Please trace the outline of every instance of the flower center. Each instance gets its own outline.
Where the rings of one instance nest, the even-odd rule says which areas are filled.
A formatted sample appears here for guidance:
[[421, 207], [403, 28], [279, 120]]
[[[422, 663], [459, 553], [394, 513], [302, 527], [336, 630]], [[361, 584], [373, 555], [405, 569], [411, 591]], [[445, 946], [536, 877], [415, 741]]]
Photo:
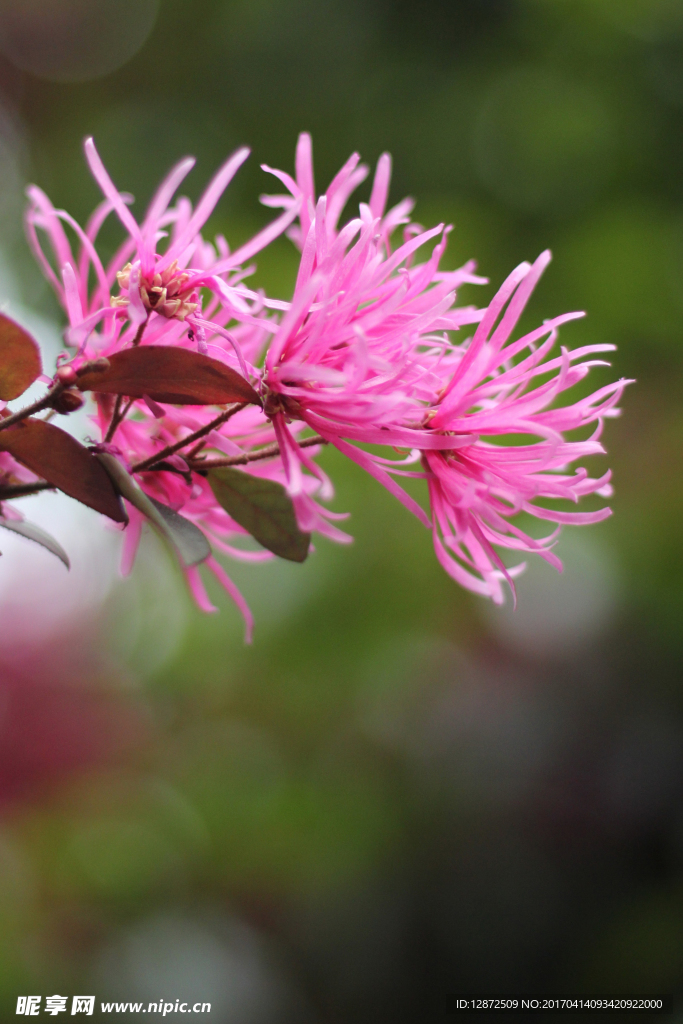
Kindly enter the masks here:
[[288, 421], [300, 418], [301, 407], [299, 402], [287, 396], [272, 391], [266, 386], [263, 391], [264, 413], [268, 418], [272, 418], [282, 412]]
[[[163, 271], [152, 276], [142, 277], [140, 281], [140, 294], [144, 307], [168, 318], [175, 318], [183, 321], [199, 307], [199, 301], [194, 287], [187, 287], [187, 283], [190, 279], [190, 273], [178, 272], [177, 259]], [[117, 272], [117, 280], [122, 293], [111, 300], [113, 306], [125, 307], [129, 304], [129, 291], [132, 266], [129, 262], [121, 271]]]

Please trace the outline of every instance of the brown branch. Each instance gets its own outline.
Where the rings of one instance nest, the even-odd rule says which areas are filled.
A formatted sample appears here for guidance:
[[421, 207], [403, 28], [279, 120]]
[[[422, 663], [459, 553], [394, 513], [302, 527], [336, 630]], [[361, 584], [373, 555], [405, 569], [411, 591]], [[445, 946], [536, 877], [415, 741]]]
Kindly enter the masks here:
[[143, 323], [141, 323], [137, 331], [134, 339], [132, 343], [132, 347], [137, 347], [141, 340], [149, 319], [149, 312], [147, 318]]
[[[118, 395], [115, 404], [111, 420], [104, 439], [104, 443], [109, 443], [113, 437], [120, 424], [125, 418], [133, 403], [133, 399], [130, 399], [124, 410], [121, 409], [123, 395]], [[132, 347], [137, 347], [141, 340], [149, 319], [149, 314], [144, 322], [140, 324], [132, 343]]]
[[230, 407], [209, 423], [174, 444], [170, 445], [153, 455], [131, 467], [131, 472], [139, 472], [153, 467], [159, 462], [183, 448], [203, 437], [228, 420], [249, 403], [239, 403]]
[[[210, 469], [240, 465], [275, 457], [281, 453], [278, 444], [272, 444], [254, 452], [238, 456], [214, 459], [194, 460], [191, 464], [192, 469], [199, 472]], [[298, 442], [299, 447], [303, 448], [330, 443], [319, 435], [315, 435]]]
[[34, 483], [0, 486], [0, 501], [27, 496], [46, 490], [52, 489], [56, 489], [53, 485], [46, 481], [38, 481]]
[[116, 401], [113, 414], [106, 434], [104, 440], [104, 444], [111, 441], [116, 431], [125, 418], [133, 404], [134, 400], [131, 398], [123, 409], [121, 409], [123, 395], [118, 395]]
[[206, 446], [207, 442], [206, 440], [200, 440], [191, 450], [190, 452], [186, 453], [185, 458], [189, 461], [195, 458], [204, 447]]
[[54, 401], [65, 389], [67, 385], [59, 381], [40, 399], [7, 417], [0, 420], [0, 431], [8, 428], [30, 416], [52, 405]]
[[123, 397], [120, 393], [116, 398], [111, 420], [104, 438], [104, 443], [109, 443], [112, 439], [115, 432], [122, 420], [121, 410], [122, 398]]

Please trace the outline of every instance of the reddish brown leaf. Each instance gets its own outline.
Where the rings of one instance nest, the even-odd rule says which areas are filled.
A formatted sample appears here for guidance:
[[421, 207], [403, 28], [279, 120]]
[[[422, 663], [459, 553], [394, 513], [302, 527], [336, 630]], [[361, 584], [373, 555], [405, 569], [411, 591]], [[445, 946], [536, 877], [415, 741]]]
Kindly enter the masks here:
[[173, 404], [219, 405], [237, 402], [261, 404], [256, 392], [242, 376], [220, 361], [189, 350], [168, 346], [149, 345], [120, 351], [108, 357], [110, 367], [99, 371], [87, 370], [78, 376], [78, 387], [82, 390], [90, 390], [102, 393], [119, 394], [132, 398], [148, 397], [158, 402]]
[[19, 397], [41, 373], [42, 369], [39, 347], [30, 334], [4, 314], [0, 314], [0, 399], [6, 401]]
[[125, 512], [110, 478], [96, 457], [70, 435], [53, 424], [34, 419], [27, 419], [0, 432], [0, 450], [9, 452], [22, 464], [63, 492], [118, 522], [126, 522]]

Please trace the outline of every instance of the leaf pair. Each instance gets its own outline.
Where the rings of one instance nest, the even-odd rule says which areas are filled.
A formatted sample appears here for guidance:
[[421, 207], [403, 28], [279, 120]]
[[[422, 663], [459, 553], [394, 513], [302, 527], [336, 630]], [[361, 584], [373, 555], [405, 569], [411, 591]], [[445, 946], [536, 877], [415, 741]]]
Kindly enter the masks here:
[[[196, 565], [211, 555], [205, 535], [187, 519], [145, 494], [116, 459], [108, 455], [95, 456], [68, 434], [52, 424], [37, 419], [27, 419], [0, 432], [0, 451], [8, 451], [15, 459], [58, 489], [117, 522], [127, 522], [119, 494], [138, 508], [173, 547], [184, 566]], [[222, 362], [196, 352], [174, 347], [149, 345], [116, 352], [102, 366], [85, 366], [76, 381], [79, 389], [171, 404], [195, 404], [262, 403], [257, 393], [244, 378]], [[263, 546], [280, 557], [302, 563], [308, 555], [311, 534], [299, 531], [292, 503], [281, 484], [226, 467], [210, 471], [208, 479], [217, 500], [230, 516]], [[39, 347], [27, 332], [4, 314], [0, 314], [0, 400], [9, 401], [20, 396], [42, 372]], [[68, 558], [59, 544], [37, 527], [0, 518], [0, 525], [44, 545], [68, 566]]]
[[[78, 375], [79, 390], [121, 395], [139, 399], [148, 397], [157, 402], [173, 404], [221, 405], [231, 403], [262, 404], [258, 394], [245, 378], [220, 361], [199, 353], [177, 347], [149, 345], [120, 351], [101, 361], [104, 365], [86, 364]], [[20, 396], [36, 379], [42, 371], [39, 347], [29, 333], [4, 314], [0, 314], [0, 400], [10, 401]]]
[[[173, 549], [184, 567], [196, 565], [210, 556], [211, 550], [205, 535], [192, 523], [162, 503], [144, 493], [115, 457], [107, 454], [94, 455], [74, 441], [69, 435], [49, 424], [29, 420], [0, 433], [0, 444], [8, 437], [18, 459], [18, 450], [25, 456], [36, 441], [40, 455], [63, 456], [64, 451], [59, 451], [66, 437], [79, 452], [76, 463], [67, 460], [66, 467], [81, 471], [81, 476], [76, 476], [76, 488], [71, 476], [65, 477], [63, 464], [58, 464], [56, 473], [42, 458], [40, 469], [34, 469], [52, 482], [60, 479], [59, 488], [96, 508], [104, 495], [110, 495], [115, 505], [107, 511], [103, 507], [97, 508], [121, 522], [128, 521], [118, 495], [123, 496], [141, 511]], [[69, 558], [56, 540], [35, 525], [17, 520], [7, 520], [0, 515], [0, 526], [34, 541], [53, 553], [69, 568]], [[44, 436], [44, 427], [62, 436], [55, 445], [55, 434], [48, 433], [48, 439], [53, 442], [51, 449], [42, 448], [40, 443]], [[104, 486], [97, 496], [97, 505], [92, 501], [93, 481], [99, 486], [104, 480]], [[25, 457], [21, 460], [26, 464], [33, 459]], [[87, 465], [80, 453], [87, 457]], [[83, 493], [86, 486], [91, 493]], [[73, 448], [67, 453], [73, 455]], [[4, 450], [12, 450], [9, 445]], [[21, 444], [16, 443], [19, 436]]]
[[[94, 456], [70, 435], [54, 425], [35, 419], [27, 419], [0, 432], [0, 451], [7, 451], [20, 463], [58, 489], [118, 522], [126, 522], [125, 512], [109, 478]], [[29, 333], [4, 314], [0, 314], [0, 400], [10, 401], [22, 395], [40, 374], [42, 369], [39, 347]], [[68, 566], [68, 558], [60, 545], [37, 527], [27, 523], [0, 518], [0, 526], [38, 542], [55, 554]]]
[[[208, 479], [216, 499], [229, 515], [264, 547], [280, 557], [302, 563], [307, 557], [310, 545], [310, 533], [304, 533], [299, 529], [291, 500], [282, 486], [276, 482], [256, 477], [235, 469], [225, 467], [211, 470]], [[117, 491], [144, 515], [173, 549], [184, 567], [189, 567], [200, 563], [210, 556], [211, 550], [204, 533], [189, 520], [145, 493], [115, 457], [108, 454], [101, 454], [97, 457], [111, 478]]]
[[[118, 521], [125, 521], [125, 514], [111, 483], [93, 456], [68, 434], [56, 427], [38, 420], [27, 420], [0, 433], [0, 450], [9, 452], [22, 464], [66, 493]], [[4, 314], [0, 314], [0, 400], [9, 401], [20, 397], [42, 372], [39, 347], [29, 333]], [[70, 564], [67, 554], [56, 540], [36, 525], [21, 520], [7, 519], [0, 514], [0, 527], [39, 544], [60, 559], [69, 570]]]
[[[120, 351], [109, 357], [105, 368], [86, 366], [78, 376], [79, 390], [122, 395], [139, 399], [147, 396], [158, 402], [170, 404], [198, 404], [219, 405], [238, 402], [260, 404], [260, 398], [252, 386], [238, 373], [220, 361], [199, 353], [177, 347], [149, 345]], [[27, 331], [4, 314], [0, 314], [0, 400], [10, 401], [19, 397], [36, 380], [42, 370], [39, 346]]]
[[[78, 375], [79, 389], [138, 398], [148, 397], [157, 402], [176, 404], [194, 404], [261, 403], [258, 394], [243, 377], [218, 360], [181, 348], [149, 345], [123, 350], [112, 355], [105, 369], [87, 369]], [[292, 502], [281, 485], [227, 467], [210, 471], [209, 481], [216, 498], [224, 509], [263, 546], [282, 558], [302, 562], [307, 556], [310, 544], [310, 534], [299, 531]], [[186, 519], [146, 495], [112, 456], [100, 456], [121, 494], [143, 513], [170, 542], [185, 565], [197, 564], [209, 556], [208, 543], [202, 532]]]

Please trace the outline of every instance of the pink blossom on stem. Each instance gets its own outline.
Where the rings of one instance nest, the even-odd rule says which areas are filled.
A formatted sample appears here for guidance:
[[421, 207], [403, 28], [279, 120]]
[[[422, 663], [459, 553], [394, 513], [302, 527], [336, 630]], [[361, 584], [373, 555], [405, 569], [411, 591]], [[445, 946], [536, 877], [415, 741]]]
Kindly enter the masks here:
[[[534, 287], [551, 257], [546, 251], [531, 265], [523, 264], [512, 273], [491, 302], [472, 340], [449, 358], [447, 384], [428, 415], [428, 428], [444, 436], [473, 436], [473, 442], [450, 451], [422, 450], [433, 515], [434, 542], [439, 563], [462, 585], [502, 603], [501, 580], [509, 581], [523, 566], [508, 571], [493, 545], [523, 552], [536, 553], [561, 571], [561, 562], [551, 550], [561, 524], [581, 525], [600, 521], [611, 514], [609, 507], [589, 512], [570, 512], [538, 504], [538, 500], [567, 499], [575, 503], [587, 494], [611, 495], [610, 471], [595, 480], [581, 467], [570, 473], [570, 464], [591, 455], [605, 453], [600, 441], [604, 419], [618, 415], [617, 404], [628, 381], [620, 380], [565, 405], [559, 405], [560, 396], [585, 378], [591, 367], [610, 365], [592, 356], [615, 349], [611, 344], [588, 345], [570, 352], [564, 347], [552, 359], [560, 325], [584, 314], [576, 312], [559, 316], [515, 341], [511, 335]], [[519, 512], [556, 524], [557, 529], [541, 540], [534, 539], [511, 520]], [[595, 423], [593, 433], [584, 440], [568, 440], [564, 434]], [[526, 435], [531, 443], [512, 443], [512, 435]]]
[[[213, 293], [210, 313], [218, 331], [233, 319], [259, 322], [250, 314], [255, 302], [263, 306], [262, 300], [243, 285], [243, 265], [287, 228], [297, 214], [297, 203], [232, 254], [224, 238], [218, 237], [214, 246], [202, 238], [200, 231], [229, 183], [250, 153], [242, 147], [219, 169], [193, 211], [189, 200], [182, 197], [170, 206], [178, 187], [194, 165], [194, 158], [185, 158], [164, 178], [139, 225], [128, 208], [133, 198], [117, 190], [103, 164], [92, 139], [85, 140], [85, 154], [91, 170], [105, 197], [84, 230], [66, 211], [55, 209], [43, 191], [36, 186], [29, 186], [26, 231], [31, 248], [66, 311], [69, 322], [67, 340], [83, 358], [104, 355], [133, 343], [139, 328], [146, 323], [145, 343], [176, 343], [186, 334], [188, 325], [202, 320], [202, 289]], [[97, 238], [103, 223], [112, 212], [118, 217], [127, 235], [106, 268], [97, 251]], [[50, 243], [52, 261], [44, 251], [37, 231], [45, 232]], [[75, 235], [79, 248], [75, 256], [65, 226]], [[158, 244], [166, 239], [161, 254]], [[120, 293], [111, 295], [116, 286]]]
[[[264, 167], [283, 184], [286, 194], [261, 197], [265, 205], [284, 212], [233, 254], [220, 235], [212, 245], [200, 231], [248, 152], [239, 149], [219, 170], [195, 208], [183, 197], [170, 204], [194, 161], [185, 159], [163, 181], [139, 225], [129, 210], [131, 198], [114, 187], [90, 139], [85, 154], [105, 197], [84, 229], [32, 186], [27, 221], [29, 241], [68, 316], [67, 344], [77, 351], [56, 376], [67, 387], [82, 361], [140, 344], [184, 346], [221, 361], [251, 380], [264, 403], [226, 410], [213, 406], [172, 406], [147, 396], [126, 404], [100, 394], [93, 419], [100, 432], [100, 447], [119, 459], [147, 495], [179, 512], [204, 533], [214, 550], [241, 561], [258, 562], [273, 555], [240, 547], [247, 533], [216, 500], [205, 467], [237, 458], [242, 472], [286, 486], [300, 528], [343, 543], [352, 539], [335, 524], [345, 517], [321, 505], [333, 497], [332, 481], [316, 461], [320, 437], [364, 469], [432, 530], [437, 559], [459, 584], [498, 603], [524, 565], [508, 568], [498, 550], [537, 554], [561, 570], [553, 547], [562, 524], [594, 523], [611, 514], [608, 508], [585, 512], [567, 511], [551, 503], [611, 494], [610, 473], [595, 479], [574, 463], [605, 451], [599, 442], [605, 418], [612, 417], [627, 381], [616, 381], [588, 395], [565, 397], [614, 346], [606, 344], [556, 350], [560, 326], [584, 314], [564, 313], [521, 337], [513, 334], [550, 254], [516, 267], [484, 310], [455, 304], [461, 286], [486, 283], [471, 261], [453, 272], [439, 269], [451, 227], [442, 224], [427, 230], [409, 220], [414, 203], [408, 198], [387, 210], [392, 169], [388, 153], [379, 158], [368, 201], [345, 223], [343, 208], [369, 171], [353, 153], [321, 196], [316, 196], [310, 136], [302, 134], [297, 145], [294, 175]], [[249, 260], [285, 230], [301, 252], [292, 300], [264, 295], [245, 286]], [[97, 252], [98, 232], [113, 211], [127, 234], [113, 259], [105, 267]], [[122, 571], [131, 571], [145, 517], [131, 505], [123, 548]], [[253, 623], [244, 599], [213, 554], [204, 563], [242, 611], [249, 639]], [[189, 589], [202, 610], [213, 611], [200, 568], [185, 568]], [[426, 480], [431, 515], [399, 484], [399, 477]], [[537, 540], [516, 520], [519, 514], [553, 524], [552, 533]], [[8, 481], [36, 479], [0, 453], [0, 472]], [[39, 230], [48, 235], [51, 257], [40, 247]], [[65, 226], [80, 246], [75, 256]]]
[[[313, 469], [288, 433], [288, 421], [302, 420], [366, 470], [429, 526], [424, 510], [395, 482], [396, 475], [427, 476], [436, 556], [452, 577], [464, 586], [499, 603], [503, 600], [502, 579], [511, 583], [523, 566], [508, 570], [494, 546], [538, 554], [561, 570], [561, 562], [551, 550], [561, 525], [598, 522], [611, 511], [566, 512], [536, 504], [539, 499], [567, 499], [576, 502], [586, 494], [610, 495], [609, 472], [595, 480], [582, 467], [568, 474], [569, 463], [604, 451], [599, 441], [604, 418], [617, 415], [616, 405], [628, 381], [619, 381], [559, 408], [559, 396], [582, 380], [593, 366], [609, 364], [588, 357], [614, 349], [612, 345], [592, 345], [550, 357], [561, 324], [584, 314], [564, 314], [514, 342], [511, 335], [551, 254], [543, 253], [534, 264], [517, 267], [484, 311], [454, 307], [456, 288], [463, 283], [480, 283], [472, 263], [450, 274], [438, 270], [448, 234], [442, 225], [429, 231], [407, 224], [402, 245], [392, 253], [390, 237], [397, 225], [405, 224], [412, 204], [407, 200], [384, 215], [390, 179], [390, 157], [380, 157], [368, 207], [361, 203], [359, 217], [338, 230], [339, 217], [350, 193], [368, 172], [353, 154], [321, 198], [315, 198], [310, 138], [302, 134], [297, 150], [296, 179], [276, 171], [291, 196], [269, 197], [271, 206], [301, 202], [298, 225], [288, 232], [302, 252], [294, 299], [267, 351], [264, 376], [267, 412], [272, 416], [283, 452], [290, 494], [296, 495], [302, 466]], [[423, 473], [406, 470], [403, 463], [363, 450], [350, 441], [412, 449], [411, 462], [421, 456]], [[551, 535], [536, 541], [510, 519], [521, 512], [558, 524]], [[479, 321], [474, 337], [458, 345], [451, 340], [450, 332]], [[432, 238], [439, 238], [429, 260], [414, 265], [415, 252]], [[568, 441], [563, 434], [596, 423], [591, 438]], [[512, 435], [529, 435], [530, 444], [511, 443]], [[321, 528], [304, 511], [299, 513], [312, 528]]]
[[[212, 246], [199, 233], [226, 187], [249, 153], [240, 148], [218, 171], [194, 209], [183, 196], [171, 205], [179, 186], [194, 164], [192, 157], [180, 162], [160, 185], [139, 225], [128, 208], [132, 197], [116, 190], [91, 139], [85, 141], [86, 159], [105, 197], [84, 229], [65, 211], [55, 209], [46, 195], [36, 186], [29, 187], [26, 226], [30, 246], [61, 301], [68, 318], [67, 343], [77, 350], [70, 362], [77, 367], [90, 358], [106, 356], [134, 344], [174, 345], [198, 350], [257, 380], [256, 363], [274, 326], [263, 313], [268, 300], [247, 288], [242, 281], [255, 268], [243, 265], [293, 222], [299, 207], [295, 204], [233, 253], [220, 235]], [[148, 398], [133, 402], [111, 440], [107, 435], [114, 412], [111, 399], [99, 396], [94, 420], [101, 437], [129, 469], [213, 421], [222, 410], [211, 406], [182, 407], [162, 406]], [[172, 456], [168, 464], [174, 471], [151, 471], [138, 475], [143, 491], [177, 510], [204, 530], [215, 546], [236, 558], [273, 557], [268, 553], [242, 551], [233, 542], [246, 534], [219, 506], [205, 478], [182, 470], [182, 456]], [[260, 410], [252, 408], [239, 414], [235, 422], [220, 424], [206, 439], [206, 452], [243, 454], [275, 440], [274, 430]], [[97, 250], [98, 234], [105, 220], [113, 211], [127, 234], [111, 261], [105, 267]], [[122, 572], [130, 572], [140, 540], [143, 516], [128, 503], [130, 519], [123, 550]], [[213, 559], [208, 566], [246, 615], [248, 636], [251, 632], [250, 612], [232, 582]], [[185, 570], [194, 598], [205, 609], [210, 608], [197, 568]], [[274, 462], [260, 465], [257, 472], [277, 478], [282, 468]], [[46, 234], [51, 254], [44, 253], [38, 232]], [[202, 309], [202, 291], [210, 293], [206, 308]], [[73, 249], [68, 232], [74, 235], [79, 248]], [[68, 369], [62, 362], [62, 377]]]
[[[271, 204], [301, 203], [298, 226], [292, 235], [303, 250], [293, 299], [267, 349], [263, 377], [266, 412], [273, 420], [285, 462], [289, 493], [298, 499], [303, 468], [319, 476], [323, 497], [326, 482], [292, 436], [288, 424], [292, 420], [302, 421], [367, 469], [426, 523], [424, 511], [390, 476], [387, 469], [360, 449], [346, 444], [347, 440], [412, 448], [426, 443], [437, 448], [451, 447], [453, 442], [423, 430], [424, 413], [443, 385], [441, 365], [450, 348], [448, 332], [478, 321], [482, 314], [472, 307], [455, 307], [457, 289], [464, 283], [485, 283], [475, 275], [473, 262], [452, 273], [438, 270], [449, 230], [442, 225], [427, 231], [408, 224], [402, 245], [392, 252], [389, 238], [396, 227], [404, 223], [411, 204], [405, 201], [385, 215], [391, 164], [386, 153], [377, 164], [370, 205], [360, 203], [359, 215], [339, 230], [338, 220], [350, 193], [368, 172], [353, 154], [317, 202], [313, 193], [310, 139], [303, 134], [297, 150], [297, 181], [282, 172], [274, 172], [291, 191], [291, 197], [270, 197]], [[297, 504], [301, 527], [329, 532], [329, 525], [310, 516], [306, 503]], [[437, 241], [426, 262], [413, 263], [417, 250], [433, 240]]]

